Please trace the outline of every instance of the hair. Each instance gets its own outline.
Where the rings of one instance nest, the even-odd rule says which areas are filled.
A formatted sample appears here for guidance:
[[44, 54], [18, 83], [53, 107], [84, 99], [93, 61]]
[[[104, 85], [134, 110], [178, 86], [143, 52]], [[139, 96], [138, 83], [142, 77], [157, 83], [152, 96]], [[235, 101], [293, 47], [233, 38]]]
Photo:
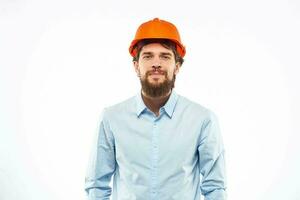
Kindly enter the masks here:
[[144, 39], [140, 41], [133, 47], [137, 49], [137, 53], [135, 57], [133, 57], [133, 61], [138, 61], [139, 59], [140, 53], [142, 49], [145, 45], [147, 45], [151, 43], [159, 43], [164, 47], [170, 50], [174, 53], [175, 61], [176, 63], [179, 62], [181, 66], [183, 64], [184, 60], [179, 54], [177, 51], [177, 44], [172, 41], [168, 39]]

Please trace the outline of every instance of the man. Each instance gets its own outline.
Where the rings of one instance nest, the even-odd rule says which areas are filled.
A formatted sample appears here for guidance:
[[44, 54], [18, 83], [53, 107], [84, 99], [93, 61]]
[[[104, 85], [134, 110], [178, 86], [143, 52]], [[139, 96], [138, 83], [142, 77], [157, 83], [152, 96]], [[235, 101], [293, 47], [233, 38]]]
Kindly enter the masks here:
[[[89, 200], [109, 200], [111, 195], [113, 200], [199, 200], [201, 194], [205, 196], [205, 200], [226, 200], [226, 190], [224, 149], [217, 119], [212, 111], [176, 93], [174, 89], [175, 78], [182, 64], [186, 48], [182, 45], [177, 28], [169, 22], [156, 18], [140, 25], [130, 46], [129, 51], [133, 58], [133, 64], [141, 83], [141, 89], [136, 96], [130, 98], [116, 105], [105, 108], [99, 121], [99, 127], [96, 135], [94, 148], [92, 152], [86, 178], [85, 187]], [[113, 174], [113, 190], [109, 185]]]

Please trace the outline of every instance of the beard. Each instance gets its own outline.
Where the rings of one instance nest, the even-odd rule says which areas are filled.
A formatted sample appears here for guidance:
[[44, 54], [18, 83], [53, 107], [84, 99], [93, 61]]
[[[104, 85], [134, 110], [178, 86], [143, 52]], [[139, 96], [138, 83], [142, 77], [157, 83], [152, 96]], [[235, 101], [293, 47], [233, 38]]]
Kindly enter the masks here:
[[175, 82], [176, 76], [174, 73], [171, 80], [168, 79], [168, 75], [166, 71], [164, 71], [164, 76], [165, 78], [163, 82], [159, 83], [154, 83], [154, 84], [149, 82], [148, 78], [150, 75], [151, 71], [147, 71], [144, 78], [141, 77], [140, 80], [143, 92], [148, 96], [154, 98], [166, 96], [169, 92], [171, 90], [175, 87]]

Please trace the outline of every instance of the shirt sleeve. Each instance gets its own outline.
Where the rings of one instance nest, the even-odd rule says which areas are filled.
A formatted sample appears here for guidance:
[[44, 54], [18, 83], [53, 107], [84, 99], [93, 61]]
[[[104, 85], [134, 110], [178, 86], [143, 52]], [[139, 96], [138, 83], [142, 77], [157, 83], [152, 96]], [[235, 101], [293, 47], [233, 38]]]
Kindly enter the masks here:
[[116, 162], [115, 157], [115, 145], [113, 135], [110, 129], [109, 124], [105, 118], [105, 108], [101, 114], [100, 118], [98, 121], [97, 129], [93, 142], [86, 174], [85, 181], [85, 190], [87, 194], [89, 200], [109, 200], [111, 195], [112, 188], [109, 185], [111, 181], [111, 178], [115, 171]]
[[203, 123], [201, 130], [200, 139], [198, 147], [199, 162], [199, 166], [200, 172], [202, 176], [201, 183], [201, 191], [205, 198], [205, 200], [225, 200], [227, 196], [226, 195], [226, 184], [225, 159], [224, 154], [225, 152], [221, 134], [217, 118], [213, 112], [209, 111], [208, 110], [209, 116]]

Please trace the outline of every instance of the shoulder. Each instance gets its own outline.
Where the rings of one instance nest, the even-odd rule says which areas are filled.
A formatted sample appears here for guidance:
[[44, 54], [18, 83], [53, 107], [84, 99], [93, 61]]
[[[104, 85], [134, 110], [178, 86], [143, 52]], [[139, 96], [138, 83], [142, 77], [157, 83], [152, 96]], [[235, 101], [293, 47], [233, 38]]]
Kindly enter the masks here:
[[206, 121], [215, 120], [217, 120], [217, 117], [214, 111], [200, 103], [190, 99], [184, 96], [180, 95], [179, 94], [178, 102], [179, 108], [181, 108], [184, 114], [186, 114], [192, 117], [200, 118]]
[[132, 96], [120, 102], [113, 104], [109, 106], [104, 107], [101, 114], [104, 119], [110, 119], [108, 118], [119, 116], [123, 114], [124, 113], [128, 113], [134, 111], [135, 105], [135, 96]]

